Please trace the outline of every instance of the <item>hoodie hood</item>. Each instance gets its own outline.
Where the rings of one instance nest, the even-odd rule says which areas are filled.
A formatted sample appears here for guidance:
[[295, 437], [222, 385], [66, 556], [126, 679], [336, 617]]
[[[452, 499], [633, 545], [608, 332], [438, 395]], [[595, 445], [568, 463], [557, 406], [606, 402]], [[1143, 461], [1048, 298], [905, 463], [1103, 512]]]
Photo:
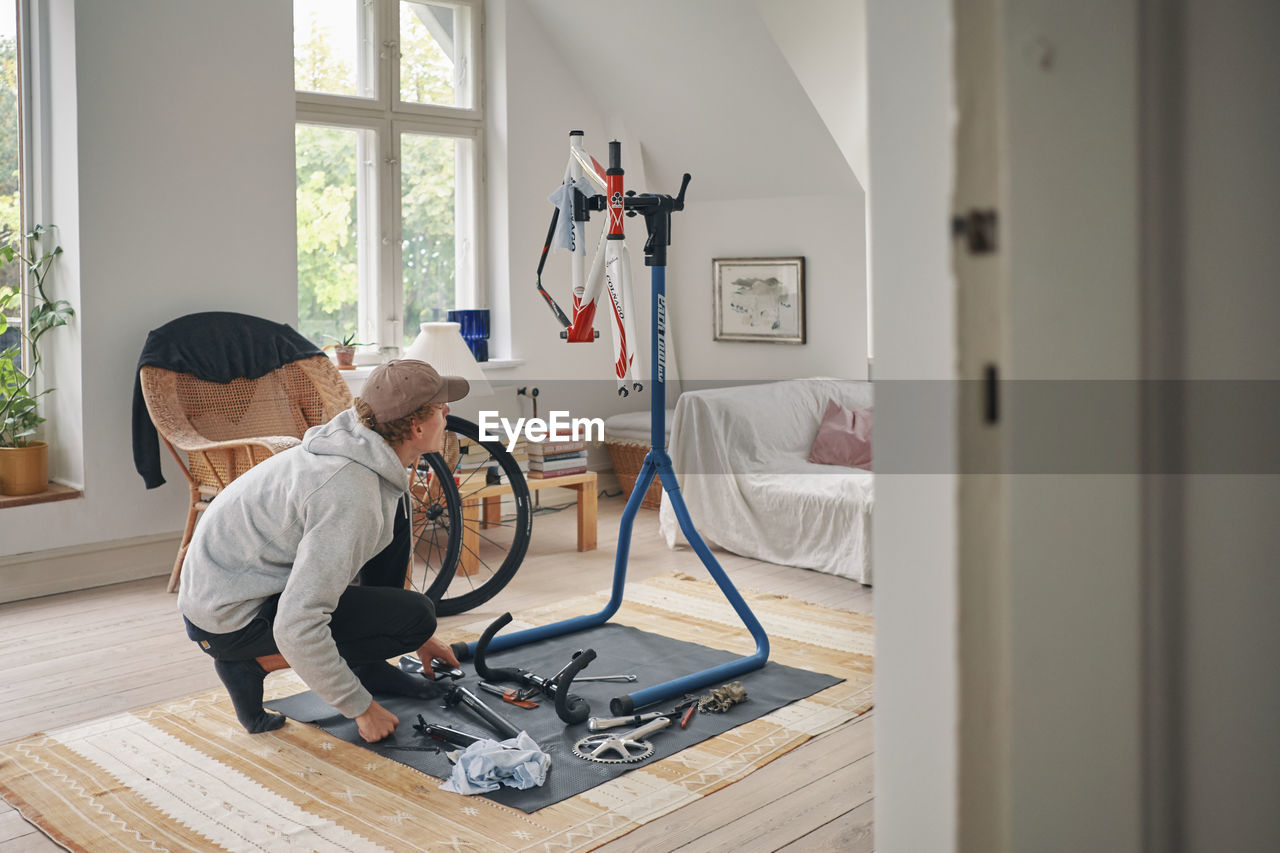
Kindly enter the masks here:
[[353, 409], [346, 409], [327, 423], [308, 429], [303, 438], [301, 446], [304, 451], [320, 456], [336, 456], [351, 460], [375, 472], [387, 483], [401, 493], [408, 489], [408, 477], [406, 468], [388, 443], [379, 435], [362, 424]]

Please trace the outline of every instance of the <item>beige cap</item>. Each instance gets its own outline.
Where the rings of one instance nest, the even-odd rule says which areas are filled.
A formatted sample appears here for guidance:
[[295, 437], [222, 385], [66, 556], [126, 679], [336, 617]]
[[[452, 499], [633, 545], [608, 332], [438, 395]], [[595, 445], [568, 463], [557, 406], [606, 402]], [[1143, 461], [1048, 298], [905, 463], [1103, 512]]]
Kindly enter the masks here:
[[450, 402], [463, 398], [469, 391], [469, 382], [460, 376], [442, 376], [430, 365], [417, 359], [397, 359], [376, 367], [364, 384], [360, 397], [371, 409], [378, 423], [387, 423], [409, 415], [428, 403]]

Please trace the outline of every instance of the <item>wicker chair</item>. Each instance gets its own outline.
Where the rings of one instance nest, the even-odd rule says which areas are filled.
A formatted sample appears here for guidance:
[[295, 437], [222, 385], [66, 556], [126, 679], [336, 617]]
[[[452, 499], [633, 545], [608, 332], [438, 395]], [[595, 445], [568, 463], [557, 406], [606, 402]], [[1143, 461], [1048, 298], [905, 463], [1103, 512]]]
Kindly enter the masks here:
[[153, 367], [140, 368], [140, 383], [148, 412], [157, 431], [181, 467], [190, 487], [191, 504], [183, 537], [167, 588], [176, 592], [185, 555], [199, 514], [224, 487], [246, 470], [274, 454], [299, 443], [307, 428], [324, 423], [351, 405], [352, 398], [345, 381], [327, 357], [315, 356], [289, 363], [256, 380], [236, 379], [226, 384], [203, 381], [191, 375]]

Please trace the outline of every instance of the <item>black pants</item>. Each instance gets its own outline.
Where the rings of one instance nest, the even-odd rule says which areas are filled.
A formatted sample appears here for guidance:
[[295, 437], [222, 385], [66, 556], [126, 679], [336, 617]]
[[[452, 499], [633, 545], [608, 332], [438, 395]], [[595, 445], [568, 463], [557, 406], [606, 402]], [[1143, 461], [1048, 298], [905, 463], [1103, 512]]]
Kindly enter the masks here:
[[[351, 665], [381, 660], [416, 650], [434, 634], [437, 623], [433, 604], [424, 594], [402, 588], [411, 549], [411, 526], [403, 500], [397, 509], [392, 542], [362, 567], [358, 575], [360, 585], [347, 587], [332, 614], [330, 628], [340, 655]], [[223, 660], [246, 660], [280, 653], [272, 632], [279, 595], [267, 600], [256, 616], [243, 628], [223, 635], [206, 632], [184, 619], [188, 634], [211, 658]]]

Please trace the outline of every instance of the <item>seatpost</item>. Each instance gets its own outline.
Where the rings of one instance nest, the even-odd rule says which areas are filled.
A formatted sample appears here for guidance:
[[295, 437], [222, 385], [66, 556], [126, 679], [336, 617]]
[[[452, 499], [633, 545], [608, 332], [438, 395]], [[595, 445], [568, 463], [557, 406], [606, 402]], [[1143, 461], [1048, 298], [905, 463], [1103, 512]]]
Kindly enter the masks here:
[[623, 183], [624, 171], [621, 165], [620, 141], [609, 141], [609, 166], [606, 172], [606, 187], [608, 218], [608, 229], [607, 240], [625, 240], [623, 221], [624, 209]]

